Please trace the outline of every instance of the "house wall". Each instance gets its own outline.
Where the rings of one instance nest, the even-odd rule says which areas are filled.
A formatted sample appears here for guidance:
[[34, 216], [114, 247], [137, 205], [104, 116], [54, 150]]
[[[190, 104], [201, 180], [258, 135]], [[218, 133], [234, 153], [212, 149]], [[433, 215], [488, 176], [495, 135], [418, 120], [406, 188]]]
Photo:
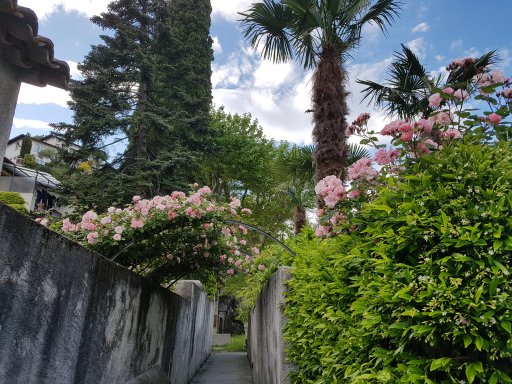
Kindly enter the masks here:
[[173, 384], [185, 384], [210, 353], [212, 330], [213, 305], [197, 282], [181, 282], [177, 289], [182, 295], [173, 293], [49, 230], [0, 204], [0, 323], [0, 383], [18, 384], [124, 384], [155, 366], [160, 366]]

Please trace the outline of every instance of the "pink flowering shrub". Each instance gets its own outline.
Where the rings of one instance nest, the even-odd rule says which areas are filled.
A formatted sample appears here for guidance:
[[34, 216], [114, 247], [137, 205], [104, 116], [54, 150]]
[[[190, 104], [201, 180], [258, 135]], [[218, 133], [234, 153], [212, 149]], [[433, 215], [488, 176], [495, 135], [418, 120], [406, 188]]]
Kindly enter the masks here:
[[[156, 280], [163, 281], [186, 274], [212, 272], [222, 276], [261, 270], [259, 264], [253, 265], [253, 258], [260, 252], [257, 247], [250, 247], [247, 228], [242, 224], [235, 224], [226, 222], [239, 222], [245, 216], [250, 215], [250, 210], [241, 208], [240, 200], [233, 198], [229, 204], [221, 204], [212, 199], [210, 187], [197, 188], [189, 194], [174, 192], [167, 196], [156, 196], [150, 199], [134, 196], [132, 203], [123, 208], [111, 207], [104, 213], [89, 211], [82, 215], [80, 220], [73, 221], [68, 218], [59, 223], [51, 224], [52, 229], [116, 261]], [[47, 221], [41, 223], [49, 225]]]
[[[512, 107], [512, 91], [510, 79], [500, 71], [481, 67], [479, 73], [472, 78], [470, 82], [462, 84], [447, 84], [433, 92], [429, 99], [429, 105], [435, 110], [428, 119], [423, 118], [416, 121], [402, 120], [394, 120], [387, 124], [378, 132], [369, 130], [367, 125], [370, 118], [369, 113], [364, 113], [357, 117], [347, 129], [347, 136], [356, 135], [361, 136], [361, 144], [368, 145], [376, 150], [374, 159], [362, 158], [347, 169], [347, 180], [339, 180], [334, 176], [329, 176], [319, 182], [315, 190], [317, 194], [323, 200], [326, 209], [319, 211], [320, 222], [315, 234], [319, 236], [331, 236], [340, 232], [342, 226], [347, 230], [351, 231], [350, 217], [361, 208], [362, 203], [371, 201], [378, 186], [386, 184], [389, 177], [398, 178], [409, 162], [431, 153], [464, 137], [473, 142], [493, 143], [512, 139], [512, 123], [509, 119]], [[458, 70], [474, 62], [473, 58], [454, 60], [446, 69], [450, 71]], [[391, 138], [391, 148], [381, 142], [384, 137]], [[479, 105], [480, 109], [469, 108]], [[341, 219], [339, 212], [343, 213]]]

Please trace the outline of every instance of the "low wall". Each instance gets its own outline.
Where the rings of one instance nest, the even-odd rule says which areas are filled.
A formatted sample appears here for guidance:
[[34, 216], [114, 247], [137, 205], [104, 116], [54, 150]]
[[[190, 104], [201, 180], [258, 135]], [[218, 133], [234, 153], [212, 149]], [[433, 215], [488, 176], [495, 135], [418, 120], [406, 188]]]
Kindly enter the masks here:
[[255, 307], [251, 312], [249, 320], [248, 337], [248, 355], [252, 368], [254, 384], [286, 384], [291, 382], [287, 376], [293, 366], [286, 360], [285, 347], [282, 335], [282, 328], [286, 321], [283, 314], [285, 283], [290, 277], [290, 271], [289, 267], [281, 267], [270, 279], [266, 284], [259, 296]]
[[173, 293], [49, 230], [0, 204], [0, 383], [49, 384], [124, 384], [151, 368], [159, 365], [173, 384], [186, 384], [210, 353], [212, 334], [213, 305], [197, 282], [180, 282], [177, 288], [185, 297]]

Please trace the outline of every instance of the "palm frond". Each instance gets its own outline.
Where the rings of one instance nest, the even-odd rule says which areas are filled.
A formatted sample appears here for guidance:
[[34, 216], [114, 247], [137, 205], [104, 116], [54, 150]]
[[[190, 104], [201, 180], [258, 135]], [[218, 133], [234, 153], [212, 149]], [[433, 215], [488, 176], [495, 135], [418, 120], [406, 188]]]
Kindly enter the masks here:
[[358, 23], [362, 26], [370, 22], [374, 23], [380, 28], [382, 32], [386, 32], [387, 27], [393, 23], [395, 19], [399, 14], [403, 3], [401, 1], [393, 0], [378, 0], [362, 17]]
[[369, 99], [369, 104], [373, 102], [377, 107], [385, 110], [388, 114], [402, 118], [413, 118], [417, 116], [423, 117], [430, 115], [431, 109], [428, 104], [428, 98], [435, 83], [429, 76], [426, 70], [412, 50], [402, 44], [402, 52], [395, 52], [393, 61], [388, 72], [388, 78], [385, 85], [379, 84], [375, 82], [367, 80], [357, 80], [358, 83], [367, 87], [362, 90], [365, 99]]
[[314, 148], [311, 144], [307, 146], [294, 146], [280, 155], [275, 161], [273, 168], [274, 175], [279, 179], [283, 181], [287, 180], [305, 182], [310, 181], [312, 182], [314, 174], [314, 168], [312, 156]]
[[459, 68], [450, 72], [448, 76], [447, 83], [454, 85], [458, 87], [464, 88], [466, 83], [472, 79], [483, 67], [491, 66], [499, 62], [500, 60], [496, 50], [488, 52], [481, 56], [475, 59], [472, 65]]
[[289, 60], [293, 57], [292, 46], [287, 30], [292, 25], [292, 13], [290, 8], [281, 3], [270, 0], [264, 0], [263, 2], [253, 3], [249, 10], [240, 14], [244, 18], [240, 20], [243, 30], [244, 37], [250, 41], [251, 46], [255, 48], [262, 44], [262, 56], [275, 62], [284, 62]]
[[365, 147], [357, 144], [351, 143], [349, 143], [347, 147], [348, 151], [347, 162], [346, 166], [348, 167], [350, 166], [359, 160], [363, 158], [370, 158], [370, 154], [369, 150]]

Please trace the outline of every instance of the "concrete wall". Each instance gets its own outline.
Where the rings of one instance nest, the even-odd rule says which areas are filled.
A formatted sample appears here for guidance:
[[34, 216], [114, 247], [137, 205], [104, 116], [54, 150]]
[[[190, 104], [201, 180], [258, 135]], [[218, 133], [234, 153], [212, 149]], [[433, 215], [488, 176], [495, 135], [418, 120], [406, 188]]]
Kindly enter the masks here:
[[0, 204], [0, 383], [49, 384], [124, 384], [155, 366], [161, 366], [173, 384], [185, 384], [210, 353], [213, 305], [196, 282], [180, 282], [179, 292], [187, 292], [186, 298], [171, 292], [47, 229]]
[[255, 308], [251, 312], [249, 320], [248, 341], [248, 355], [252, 367], [254, 384], [286, 384], [291, 382], [287, 376], [293, 366], [286, 360], [285, 347], [282, 335], [282, 328], [286, 321], [283, 314], [285, 283], [290, 277], [290, 272], [289, 267], [281, 267], [271, 278], [264, 287], [258, 298]]
[[0, 166], [3, 162], [4, 156], [11, 130], [21, 82], [14, 68], [13, 68], [3, 60], [0, 53]]

